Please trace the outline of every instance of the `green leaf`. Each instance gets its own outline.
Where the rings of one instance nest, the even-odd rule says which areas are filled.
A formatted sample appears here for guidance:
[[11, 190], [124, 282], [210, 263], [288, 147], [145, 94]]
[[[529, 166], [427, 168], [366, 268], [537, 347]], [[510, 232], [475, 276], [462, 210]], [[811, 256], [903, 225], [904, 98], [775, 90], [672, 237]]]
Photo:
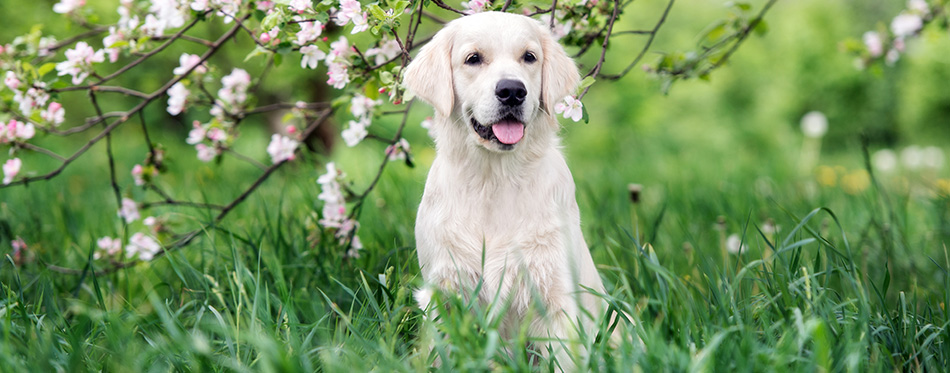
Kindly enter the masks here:
[[588, 124], [589, 122], [589, 115], [586, 106], [582, 106], [582, 119], [585, 124]]
[[244, 58], [244, 62], [246, 62], [253, 58], [271, 53], [270, 51], [260, 46], [258, 46], [253, 50]]
[[373, 16], [375, 18], [378, 20], [384, 20], [387, 18], [384, 10], [376, 4], [372, 4], [367, 7], [370, 12]]
[[769, 28], [767, 23], [764, 19], [760, 19], [758, 23], [756, 25], [753, 30], [757, 35], [762, 36], [766, 34], [768, 32]]
[[40, 78], [54, 69], [56, 65], [56, 63], [50, 62], [45, 64], [44, 64], [36, 71]]
[[580, 84], [578, 90], [579, 91], [583, 90], [592, 85], [596, 82], [595, 78], [591, 76], [588, 76], [583, 79]]
[[381, 82], [385, 85], [389, 85], [393, 83], [394, 82], [394, 78], [393, 74], [387, 71], [383, 71], [379, 73], [379, 78]]
[[273, 56], [273, 62], [275, 67], [279, 67], [281, 65], [284, 58], [284, 56], [283, 54], [275, 53]]

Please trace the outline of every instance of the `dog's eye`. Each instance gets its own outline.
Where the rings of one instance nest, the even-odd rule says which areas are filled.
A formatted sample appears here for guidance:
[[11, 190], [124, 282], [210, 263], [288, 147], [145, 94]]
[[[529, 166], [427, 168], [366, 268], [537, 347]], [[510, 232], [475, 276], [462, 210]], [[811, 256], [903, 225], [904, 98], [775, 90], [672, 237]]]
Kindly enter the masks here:
[[525, 52], [525, 53], [522, 58], [524, 62], [529, 63], [533, 63], [537, 61], [537, 59], [534, 53], [532, 52]]
[[481, 63], [482, 61], [480, 54], [476, 53], [472, 53], [466, 58], [465, 63], [467, 65], [477, 65]]

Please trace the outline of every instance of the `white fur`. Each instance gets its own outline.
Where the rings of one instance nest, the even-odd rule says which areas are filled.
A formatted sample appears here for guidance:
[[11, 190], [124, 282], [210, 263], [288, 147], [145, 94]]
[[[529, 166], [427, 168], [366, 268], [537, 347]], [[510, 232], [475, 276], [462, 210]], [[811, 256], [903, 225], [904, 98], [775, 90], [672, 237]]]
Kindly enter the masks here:
[[[420, 52], [404, 73], [406, 88], [435, 108], [436, 156], [428, 176], [416, 223], [416, 245], [423, 278], [428, 285], [450, 290], [470, 290], [482, 280], [479, 298], [486, 304], [496, 299], [512, 303], [503, 316], [501, 332], [510, 337], [526, 325], [530, 337], [569, 339], [575, 336], [576, 327], [591, 328], [589, 314], [598, 317], [603, 310], [603, 301], [580, 286], [603, 292], [604, 288], [583, 237], [572, 176], [559, 149], [558, 124], [552, 109], [554, 103], [573, 92], [579, 80], [577, 68], [545, 26], [530, 18], [514, 14], [487, 12], [461, 18], [447, 24]], [[500, 79], [522, 80], [528, 92], [520, 113], [525, 125], [523, 139], [508, 150], [498, 142], [486, 140], [476, 134], [470, 120], [485, 124], [498, 121], [499, 106], [494, 87]], [[485, 62], [476, 66], [464, 64], [473, 51], [479, 53]], [[434, 312], [427, 293], [419, 293], [421, 306]], [[538, 60], [529, 64], [522, 58], [530, 50]], [[540, 302], [545, 307], [533, 316], [528, 310]]]

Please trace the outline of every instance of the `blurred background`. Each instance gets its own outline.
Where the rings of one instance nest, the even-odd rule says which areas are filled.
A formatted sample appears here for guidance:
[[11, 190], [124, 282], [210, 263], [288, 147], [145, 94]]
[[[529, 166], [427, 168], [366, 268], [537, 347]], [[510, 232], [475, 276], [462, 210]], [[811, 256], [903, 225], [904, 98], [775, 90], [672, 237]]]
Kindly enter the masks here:
[[[751, 37], [709, 80], [679, 81], [664, 94], [661, 81], [638, 67], [619, 82], [599, 81], [583, 100], [591, 118], [588, 124], [563, 120], [564, 151], [575, 176], [587, 239], [596, 257], [604, 257], [619, 235], [650, 243], [661, 260], [686, 277], [698, 262], [717, 263], [730, 235], [741, 237], [749, 251], [724, 259], [738, 262], [767, 254], [771, 242], [812, 209], [824, 206], [833, 210], [868, 273], [877, 278], [885, 271], [903, 274], [893, 282], [926, 289], [944, 281], [931, 259], [943, 263], [946, 242], [950, 236], [950, 184], [946, 158], [950, 137], [950, 35], [940, 28], [926, 28], [893, 66], [861, 67], [842, 47], [842, 42], [887, 25], [906, 5], [903, 1], [844, 1], [800, 0], [778, 2], [766, 17], [769, 32]], [[20, 236], [33, 248], [39, 263], [80, 264], [97, 237], [116, 234], [117, 226], [103, 149], [94, 150], [53, 180], [0, 191], [3, 251], [13, 237]], [[416, 104], [405, 135], [412, 145], [415, 168], [392, 164], [362, 215], [360, 235], [366, 248], [355, 266], [379, 270], [396, 258], [413, 265], [412, 223], [433, 152], [431, 141], [420, 123], [432, 109]], [[338, 144], [290, 167], [267, 182], [227, 223], [232, 230], [252, 230], [264, 216], [285, 214], [301, 224], [319, 210], [317, 178], [325, 161], [336, 161], [358, 189], [369, 183], [384, 153], [374, 142], [347, 149], [339, 139], [339, 126], [328, 134]], [[155, 139], [168, 149], [171, 171], [159, 179], [182, 197], [228, 202], [256, 176], [256, 168], [227, 159], [217, 165], [197, 162], [193, 147], [184, 143], [192, 119], [206, 119], [207, 115], [193, 112], [175, 118], [166, 113], [163, 99], [147, 108], [145, 118]], [[729, 13], [729, 6], [721, 0], [678, 1], [650, 50], [666, 53], [694, 49], [702, 32]], [[62, 40], [82, 30], [50, 12], [54, 0], [0, 3], [0, 43], [39, 29]], [[295, 59], [272, 70], [257, 95], [260, 101], [328, 99], [337, 92], [325, 86], [325, 69], [303, 70]], [[198, 45], [177, 44], [121, 80], [121, 84], [146, 92], [168, 80], [181, 52], [197, 52]], [[118, 171], [124, 192], [142, 197], [127, 171], [146, 156], [139, 128], [127, 125], [117, 132]], [[244, 125], [237, 147], [248, 155], [263, 161], [269, 134], [278, 118], [255, 118]], [[629, 7], [618, 29], [648, 29], [655, 23], [667, 2], [642, 0]], [[245, 36], [210, 60], [224, 71], [239, 65], [255, 76], [264, 68], [260, 59], [243, 62], [251, 42]], [[645, 43], [641, 36], [626, 35], [613, 40], [604, 71], [613, 74], [624, 68]], [[93, 115], [84, 95], [63, 95], [69, 122]], [[809, 139], [802, 131], [802, 120], [808, 112], [820, 112], [827, 119], [827, 134]], [[36, 139], [36, 143], [52, 149], [76, 149], [90, 136]], [[177, 225], [190, 226], [209, 213], [156, 209]], [[22, 154], [27, 173], [42, 173], [56, 164], [40, 155]], [[88, 6], [104, 16], [100, 23], [114, 22], [116, 1], [88, 0]], [[891, 167], [869, 168], [865, 159], [887, 149], [896, 157]], [[372, 125], [370, 132], [392, 137], [399, 120], [389, 116]], [[194, 34], [216, 35], [225, 27], [213, 21]], [[106, 111], [127, 107], [121, 96], [106, 102]], [[630, 202], [629, 184], [639, 184], [639, 202]], [[821, 229], [837, 232], [836, 221], [827, 217]], [[587, 55], [578, 61], [585, 72], [593, 61]], [[654, 63], [659, 55], [649, 52], [643, 63]], [[337, 113], [336, 123], [346, 123], [346, 113]], [[765, 2], [752, 1], [755, 10]], [[309, 255], [340, 255], [324, 252]]]

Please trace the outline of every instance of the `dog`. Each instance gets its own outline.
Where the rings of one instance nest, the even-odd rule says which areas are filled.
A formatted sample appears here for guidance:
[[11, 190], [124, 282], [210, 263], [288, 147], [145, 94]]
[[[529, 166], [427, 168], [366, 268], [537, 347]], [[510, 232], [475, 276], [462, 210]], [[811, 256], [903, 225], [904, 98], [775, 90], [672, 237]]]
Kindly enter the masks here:
[[[572, 175], [560, 150], [559, 125], [552, 107], [575, 90], [580, 79], [577, 67], [543, 24], [528, 17], [509, 13], [483, 12], [452, 20], [427, 43], [405, 69], [403, 83], [410, 93], [433, 106], [436, 155], [428, 175], [415, 226], [417, 252], [423, 280], [429, 286], [460, 293], [478, 288], [478, 302], [508, 301], [498, 331], [508, 337], [523, 331], [533, 338], [564, 341], [577, 337], [577, 328], [591, 328], [606, 302], [592, 292], [604, 293], [604, 287], [582, 234]], [[419, 291], [416, 298], [432, 318], [439, 306], [431, 304], [431, 293]]]

